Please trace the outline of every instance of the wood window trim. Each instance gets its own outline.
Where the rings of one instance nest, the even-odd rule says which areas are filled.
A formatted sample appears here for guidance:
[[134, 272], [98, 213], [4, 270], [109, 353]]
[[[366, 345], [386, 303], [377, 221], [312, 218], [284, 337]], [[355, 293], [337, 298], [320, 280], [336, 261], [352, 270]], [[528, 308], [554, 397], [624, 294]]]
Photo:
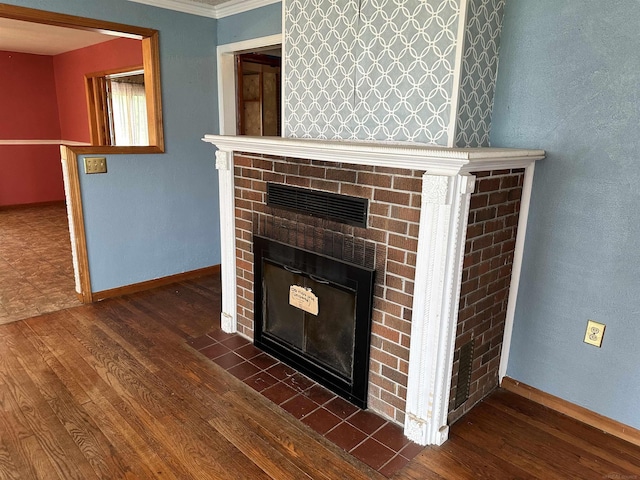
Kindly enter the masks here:
[[73, 148], [77, 154], [145, 154], [165, 153], [162, 111], [159, 50], [159, 34], [157, 30], [76, 16], [51, 12], [29, 8], [0, 4], [0, 17], [29, 22], [104, 33], [111, 32], [121, 37], [127, 37], [141, 40], [146, 97], [147, 97], [147, 113], [149, 128], [149, 146], [119, 146], [99, 145]]
[[111, 136], [109, 133], [109, 128], [107, 119], [110, 114], [109, 102], [110, 98], [107, 92], [107, 80], [104, 75], [95, 75], [85, 75], [85, 80], [89, 125], [91, 144], [109, 146], [111, 145]]
[[85, 89], [86, 93], [91, 144], [94, 146], [113, 146], [112, 141], [111, 129], [106, 123], [113, 124], [112, 109], [110, 103], [111, 98], [107, 91], [108, 76], [144, 70], [142, 65], [127, 67], [85, 74]]

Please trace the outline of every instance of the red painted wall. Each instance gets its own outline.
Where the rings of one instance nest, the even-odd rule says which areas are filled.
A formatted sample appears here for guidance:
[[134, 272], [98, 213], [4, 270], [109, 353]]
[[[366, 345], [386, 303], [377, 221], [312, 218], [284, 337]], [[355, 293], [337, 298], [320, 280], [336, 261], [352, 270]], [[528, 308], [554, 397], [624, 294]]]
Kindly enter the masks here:
[[[12, 52], [0, 51], [0, 140], [59, 140], [61, 135], [54, 79], [53, 57]], [[59, 149], [59, 145], [0, 145], [0, 206], [64, 200], [64, 193]]]
[[10, 140], [25, 139], [60, 139], [60, 128], [55, 86], [54, 82], [53, 59], [49, 56], [0, 51], [0, 139]]
[[84, 78], [85, 74], [142, 65], [142, 49], [140, 40], [121, 38], [54, 56], [53, 61], [55, 76], [55, 86], [57, 94], [61, 132], [63, 140], [90, 142], [90, 138]]
[[38, 203], [54, 201], [63, 201], [65, 197], [62, 176], [59, 145], [31, 145], [27, 146], [15, 145], [0, 145], [0, 206]]
[[[58, 55], [53, 57], [12, 52], [0, 51], [0, 140], [61, 140], [90, 142], [84, 78], [85, 74], [142, 65], [142, 49], [140, 40], [118, 38], [107, 42]], [[64, 192], [59, 145], [0, 145], [0, 206], [35, 203], [64, 200]]]

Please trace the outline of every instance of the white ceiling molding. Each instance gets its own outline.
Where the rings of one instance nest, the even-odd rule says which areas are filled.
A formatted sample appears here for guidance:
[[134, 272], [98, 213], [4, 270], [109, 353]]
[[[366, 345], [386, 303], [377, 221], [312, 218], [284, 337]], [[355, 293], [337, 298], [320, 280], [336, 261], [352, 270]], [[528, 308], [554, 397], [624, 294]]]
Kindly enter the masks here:
[[213, 6], [192, 2], [177, 0], [129, 0], [129, 1], [167, 9], [211, 18], [216, 18], [215, 13], [217, 9]]
[[261, 7], [280, 2], [282, 0], [230, 0], [215, 7], [217, 15], [215, 18], [221, 18], [241, 13]]
[[[195, 15], [218, 19], [255, 9], [264, 6], [280, 2], [282, 0], [231, 0], [217, 5], [183, 0], [129, 0], [129, 1], [167, 9]], [[216, 1], [212, 0], [212, 4]]]

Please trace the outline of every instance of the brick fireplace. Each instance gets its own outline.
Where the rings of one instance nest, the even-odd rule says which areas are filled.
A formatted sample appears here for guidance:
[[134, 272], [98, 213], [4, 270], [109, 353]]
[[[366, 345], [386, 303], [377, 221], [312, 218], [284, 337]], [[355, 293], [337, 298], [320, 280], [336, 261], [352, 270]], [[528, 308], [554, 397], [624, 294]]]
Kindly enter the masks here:
[[[522, 244], [534, 161], [543, 157], [542, 151], [495, 149], [456, 149], [383, 143], [212, 136], [204, 137], [220, 149], [216, 153], [221, 189], [223, 303], [222, 328], [254, 339], [254, 273], [253, 238], [267, 219], [291, 232], [287, 243], [304, 247], [305, 230], [333, 231], [356, 246], [373, 248], [376, 273], [371, 334], [368, 407], [382, 416], [405, 426], [405, 435], [421, 444], [444, 442], [450, 424], [497, 385], [505, 331], [508, 336], [518, 277], [512, 275], [514, 262], [518, 270], [518, 243]], [[266, 206], [266, 182], [272, 182], [365, 198], [370, 202], [367, 228], [350, 226]]]
[[[305, 230], [311, 228], [320, 232], [331, 232], [340, 236], [340, 245], [350, 241], [364, 253], [365, 245], [375, 252], [372, 263], [376, 271], [372, 320], [368, 407], [400, 424], [404, 423], [404, 408], [408, 375], [410, 324], [416, 261], [420, 212], [421, 172], [413, 170], [308, 160], [244, 153], [235, 155], [234, 167], [236, 219], [238, 294], [238, 332], [253, 339], [254, 317], [253, 293], [254, 288], [253, 253], [252, 238], [266, 218], [279, 219], [279, 224], [291, 223], [296, 230], [287, 240], [295, 246], [305, 247]], [[369, 219], [367, 228], [355, 227], [272, 208], [266, 206], [266, 181], [310, 188], [369, 199]]]

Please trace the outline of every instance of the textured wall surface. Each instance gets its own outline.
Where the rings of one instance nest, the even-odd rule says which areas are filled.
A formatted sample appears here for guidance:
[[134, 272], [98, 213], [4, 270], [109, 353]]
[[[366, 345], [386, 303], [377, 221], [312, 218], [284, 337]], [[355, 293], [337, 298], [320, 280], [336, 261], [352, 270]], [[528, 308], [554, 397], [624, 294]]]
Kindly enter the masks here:
[[64, 192], [59, 145], [0, 145], [0, 206], [18, 205], [58, 201], [64, 201]]
[[[508, 371], [510, 377], [640, 429], [640, 358], [638, 320], [640, 305], [638, 282], [640, 275], [640, 168], [638, 163], [640, 112], [640, 39], [636, 21], [640, 16], [640, 3], [634, 0], [619, 0], [615, 2], [560, 0], [509, 0], [506, 5], [491, 141], [494, 146], [544, 148], [548, 158], [537, 163]], [[588, 318], [607, 324], [602, 349], [582, 343]]]
[[22, 140], [26, 139], [59, 140], [61, 135], [58, 114], [54, 76], [53, 60], [51, 56], [0, 51], [0, 119], [0, 140]]
[[[504, 4], [504, 0], [470, 0], [466, 5], [459, 0], [349, 1], [343, 2], [290, 0], [285, 6], [285, 65], [284, 108], [285, 136], [321, 138], [414, 141], [428, 144], [466, 146], [488, 146]], [[466, 21], [461, 28], [460, 21], [464, 11]], [[459, 52], [463, 60], [461, 65], [456, 64]]]

